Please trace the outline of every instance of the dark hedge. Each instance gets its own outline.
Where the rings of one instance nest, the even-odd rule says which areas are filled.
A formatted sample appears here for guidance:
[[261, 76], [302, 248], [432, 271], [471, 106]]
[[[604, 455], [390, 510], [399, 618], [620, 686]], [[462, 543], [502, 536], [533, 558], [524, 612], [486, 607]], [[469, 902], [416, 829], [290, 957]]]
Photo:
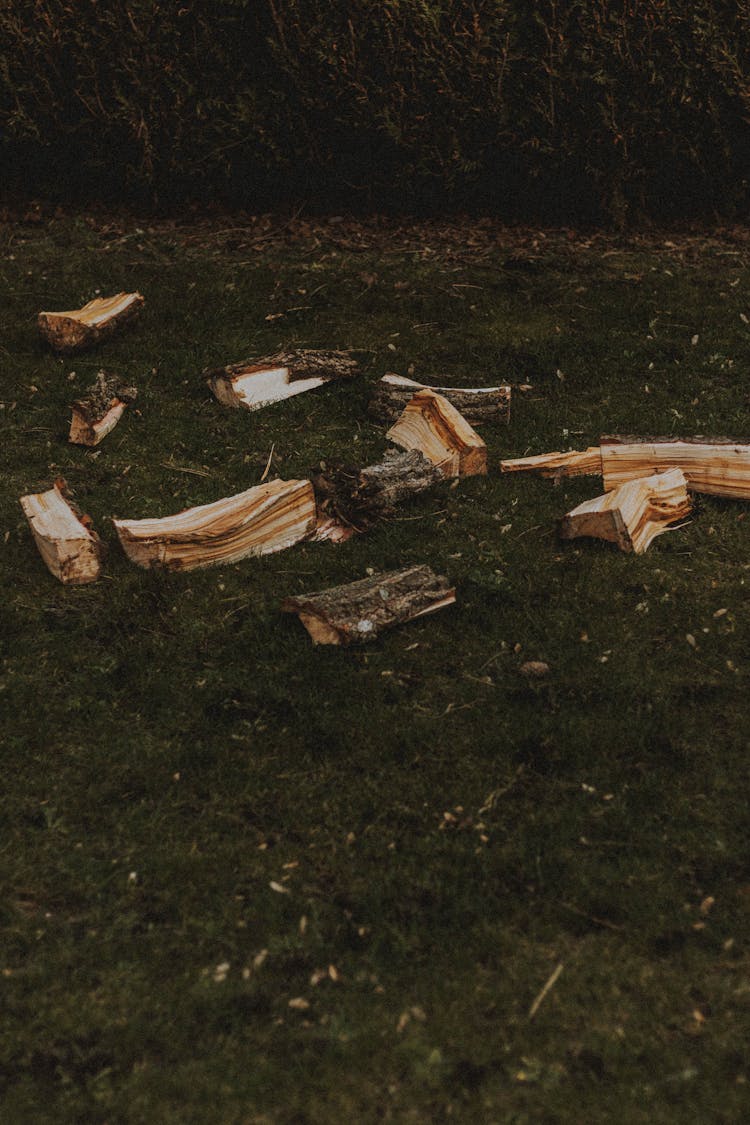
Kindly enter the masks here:
[[301, 198], [316, 206], [413, 210], [466, 207], [491, 211], [509, 219], [737, 218], [747, 205], [750, 143], [750, 0], [233, 0], [101, 0], [0, 0], [0, 143], [5, 191], [69, 198], [166, 204], [192, 200], [219, 200], [254, 208]]

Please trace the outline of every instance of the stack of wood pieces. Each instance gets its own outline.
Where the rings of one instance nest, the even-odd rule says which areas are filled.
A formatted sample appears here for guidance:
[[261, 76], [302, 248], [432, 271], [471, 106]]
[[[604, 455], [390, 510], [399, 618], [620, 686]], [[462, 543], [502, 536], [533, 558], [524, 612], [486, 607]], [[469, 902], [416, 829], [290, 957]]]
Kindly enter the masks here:
[[335, 380], [351, 378], [359, 373], [358, 362], [345, 351], [299, 350], [250, 359], [218, 368], [204, 370], [203, 376], [219, 402], [229, 407], [255, 410], [275, 402], [287, 399]]
[[316, 507], [312, 484], [306, 480], [276, 480], [209, 504], [191, 508], [171, 517], [136, 520], [113, 520], [118, 537], [127, 556], [139, 566], [178, 570], [188, 570], [236, 562], [244, 558], [284, 550], [312, 534], [316, 525]]
[[309, 594], [285, 599], [281, 607], [283, 611], [297, 614], [315, 644], [349, 645], [370, 641], [387, 629], [453, 604], [455, 600], [455, 591], [443, 577], [434, 574], [429, 566], [422, 565], [375, 575], [362, 580]]
[[75, 401], [72, 405], [72, 417], [69, 436], [69, 442], [91, 447], [96, 446], [115, 426], [122, 416], [127, 406], [137, 398], [137, 388], [124, 385], [117, 376], [100, 371], [97, 376], [96, 382], [89, 390], [84, 398]]
[[95, 345], [102, 339], [136, 318], [145, 302], [143, 296], [137, 292], [129, 293], [121, 292], [111, 297], [94, 299], [78, 310], [54, 312], [43, 311], [38, 314], [38, 325], [40, 333], [55, 351], [66, 354], [80, 351]]
[[89, 517], [81, 513], [74, 504], [67, 490], [66, 482], [59, 477], [50, 491], [22, 496], [20, 502], [41, 555], [51, 574], [65, 584], [78, 585], [95, 581], [100, 575], [104, 547], [93, 528]]
[[683, 520], [692, 511], [692, 504], [687, 492], [686, 477], [680, 468], [648, 476], [629, 480], [601, 496], [580, 504], [561, 520], [559, 531], [561, 538], [570, 539], [585, 536], [597, 538], [615, 543], [622, 551], [643, 553], [654, 539], [668, 530], [676, 521]]
[[508, 422], [510, 417], [511, 386], [507, 385], [478, 388], [456, 388], [426, 385], [393, 373], [388, 373], [381, 378], [374, 390], [368, 409], [372, 417], [380, 421], [395, 422], [416, 392], [426, 389], [442, 396], [457, 410], [469, 424], [476, 425], [485, 422]]

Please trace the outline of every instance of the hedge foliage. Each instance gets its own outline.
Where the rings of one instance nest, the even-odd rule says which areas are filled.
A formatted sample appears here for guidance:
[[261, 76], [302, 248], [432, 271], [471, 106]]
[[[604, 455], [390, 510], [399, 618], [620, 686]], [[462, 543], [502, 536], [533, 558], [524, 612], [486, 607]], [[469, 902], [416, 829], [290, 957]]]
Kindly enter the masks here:
[[256, 208], [280, 199], [307, 198], [324, 206], [419, 208], [477, 206], [511, 218], [554, 219], [737, 215], [750, 199], [750, 0], [176, 0], [0, 0], [0, 148], [7, 185], [17, 190], [108, 199], [175, 200], [221, 198]]

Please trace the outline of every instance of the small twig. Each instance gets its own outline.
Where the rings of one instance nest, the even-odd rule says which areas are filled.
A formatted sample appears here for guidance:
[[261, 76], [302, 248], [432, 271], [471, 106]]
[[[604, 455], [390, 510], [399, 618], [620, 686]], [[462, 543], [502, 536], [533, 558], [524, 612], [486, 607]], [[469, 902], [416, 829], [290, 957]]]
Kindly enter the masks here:
[[533, 1019], [547, 995], [554, 986], [562, 972], [564, 967], [563, 963], [559, 963], [543, 987], [530, 1007], [528, 1015], [529, 1020]]
[[172, 470], [188, 474], [211, 478], [210, 477], [214, 474], [206, 471], [187, 467], [181, 467], [169, 462], [163, 462], [162, 466]]
[[273, 455], [275, 447], [275, 442], [272, 442], [271, 447], [266, 465], [262, 475], [260, 479], [262, 483], [266, 478], [270, 470], [272, 463]]

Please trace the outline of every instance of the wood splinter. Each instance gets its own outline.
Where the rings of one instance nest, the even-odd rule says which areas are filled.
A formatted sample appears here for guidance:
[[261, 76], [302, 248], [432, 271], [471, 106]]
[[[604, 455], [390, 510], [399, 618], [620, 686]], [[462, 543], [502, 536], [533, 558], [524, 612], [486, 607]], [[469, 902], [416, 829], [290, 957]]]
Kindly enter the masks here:
[[422, 390], [413, 395], [397, 422], [387, 433], [387, 438], [406, 450], [418, 450], [448, 477], [487, 474], [486, 445], [479, 436], [445, 397], [430, 390]]
[[521, 472], [533, 472], [545, 477], [559, 478], [586, 475], [602, 475], [602, 464], [600, 447], [589, 447], [584, 451], [554, 452], [540, 455], [500, 461], [500, 469], [502, 473]]
[[250, 359], [218, 368], [204, 370], [203, 376], [217, 399], [225, 406], [255, 410], [275, 402], [289, 398], [337, 379], [351, 378], [359, 373], [359, 364], [345, 351], [300, 350], [292, 352], [282, 352], [269, 356]]
[[96, 446], [115, 426], [122, 416], [127, 406], [137, 398], [137, 388], [122, 385], [121, 380], [116, 376], [100, 371], [97, 375], [96, 383], [91, 387], [84, 398], [74, 401], [72, 405], [72, 416], [69, 437], [69, 442], [88, 446]]
[[68, 494], [65, 480], [59, 477], [50, 491], [22, 496], [20, 502], [43, 560], [51, 573], [64, 584], [76, 585], [94, 582], [100, 576], [104, 547], [92, 526], [90, 518], [81, 513]]
[[455, 603], [455, 591], [442, 576], [435, 575], [429, 566], [422, 565], [383, 573], [362, 580], [306, 595], [286, 598], [280, 607], [283, 611], [297, 614], [315, 644], [345, 645], [370, 641], [387, 629]]
[[96, 298], [77, 310], [55, 312], [43, 311], [38, 314], [38, 326], [41, 334], [53, 349], [60, 353], [73, 353], [92, 346], [119, 328], [135, 319], [144, 304], [144, 297], [138, 292], [128, 293], [122, 292], [108, 298]]
[[655, 538], [669, 530], [671, 525], [689, 515], [692, 509], [685, 476], [681, 469], [676, 469], [629, 481], [602, 495], [579, 505], [560, 521], [559, 532], [561, 538], [593, 537], [615, 543], [625, 552], [643, 553]]
[[485, 422], [508, 422], [510, 415], [511, 387], [507, 385], [469, 388], [433, 386], [425, 385], [393, 373], [387, 373], [376, 384], [368, 409], [371, 416], [380, 421], [393, 422], [399, 417], [414, 394], [421, 390], [429, 390], [446, 398], [462, 415], [469, 424], [476, 425]]

